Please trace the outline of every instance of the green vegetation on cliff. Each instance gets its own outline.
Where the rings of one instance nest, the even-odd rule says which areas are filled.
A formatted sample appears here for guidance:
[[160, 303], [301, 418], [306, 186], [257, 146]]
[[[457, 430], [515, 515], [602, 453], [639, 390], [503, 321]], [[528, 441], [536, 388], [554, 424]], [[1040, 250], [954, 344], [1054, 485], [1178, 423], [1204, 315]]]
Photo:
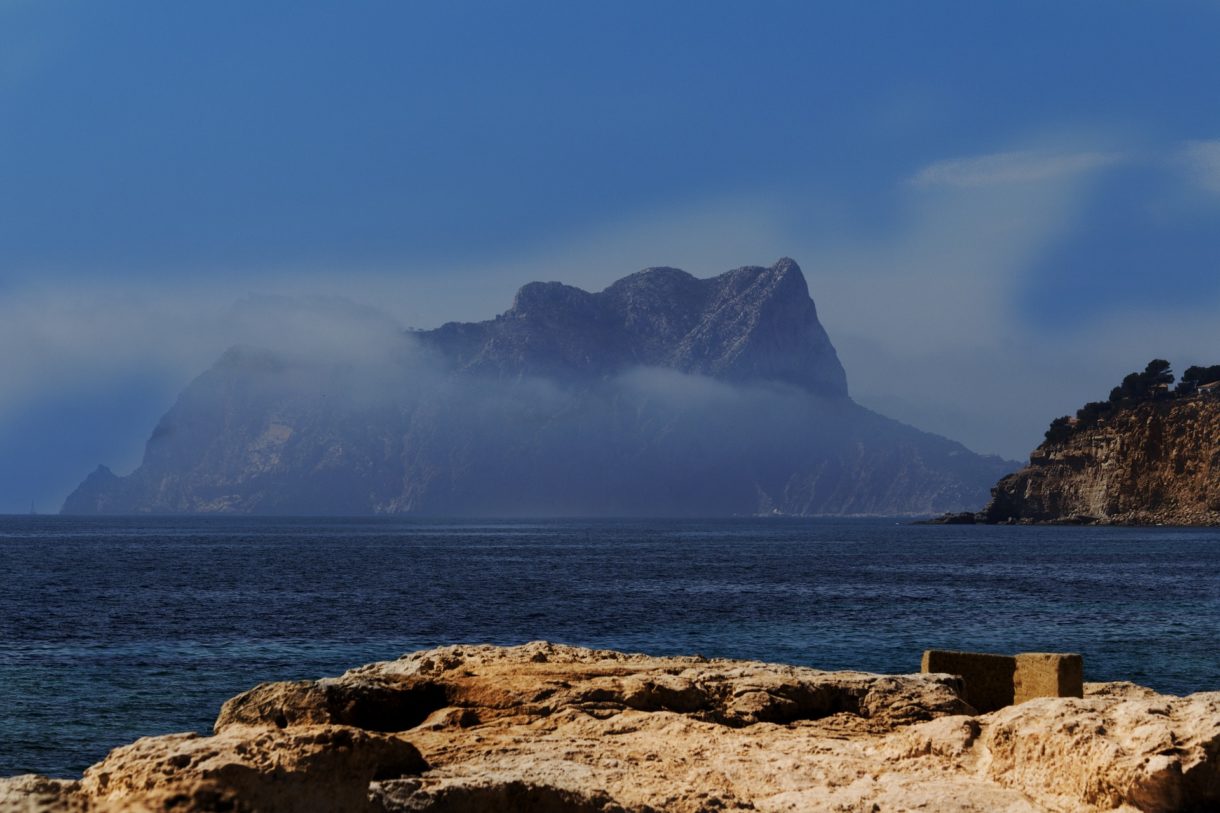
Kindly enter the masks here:
[[1143, 371], [1126, 376], [1107, 401], [1087, 404], [1072, 418], [1064, 416], [1053, 421], [1043, 443], [1031, 454], [1028, 466], [1000, 480], [992, 490], [992, 500], [980, 515], [954, 520], [998, 523], [1151, 524], [1205, 526], [1220, 526], [1220, 367], [1189, 367], [1175, 387], [1170, 363], [1156, 358]]
[[1191, 398], [1210, 392], [1210, 387], [1220, 381], [1220, 364], [1207, 367], [1193, 366], [1187, 368], [1177, 386], [1173, 388], [1175, 378], [1170, 362], [1163, 359], [1154, 359], [1148, 363], [1143, 372], [1133, 372], [1124, 377], [1121, 383], [1111, 390], [1108, 400], [1089, 402], [1079, 409], [1075, 416], [1062, 416], [1053, 420], [1045, 434], [1044, 446], [1061, 444], [1069, 440], [1075, 433], [1099, 426], [1119, 412], [1149, 401]]

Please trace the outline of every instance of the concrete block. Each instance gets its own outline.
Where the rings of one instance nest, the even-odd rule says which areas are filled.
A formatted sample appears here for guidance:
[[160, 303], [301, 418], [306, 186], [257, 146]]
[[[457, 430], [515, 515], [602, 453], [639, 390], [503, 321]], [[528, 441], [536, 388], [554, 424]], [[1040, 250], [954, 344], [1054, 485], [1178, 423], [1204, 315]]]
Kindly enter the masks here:
[[1080, 655], [1065, 653], [1020, 653], [1015, 656], [936, 650], [928, 650], [923, 653], [922, 671], [926, 673], [945, 673], [961, 676], [963, 683], [963, 699], [982, 714], [1038, 697], [1083, 697], [1083, 662]]
[[1011, 656], [938, 650], [928, 650], [923, 653], [922, 671], [926, 673], [946, 673], [961, 676], [964, 684], [963, 699], [981, 713], [992, 711], [1012, 704], [1014, 699], [1014, 675], [1016, 667], [1015, 659]]
[[1014, 677], [1014, 704], [1038, 697], [1083, 697], [1083, 659], [1079, 654], [1057, 653], [1020, 653], [1015, 656], [1016, 666]]

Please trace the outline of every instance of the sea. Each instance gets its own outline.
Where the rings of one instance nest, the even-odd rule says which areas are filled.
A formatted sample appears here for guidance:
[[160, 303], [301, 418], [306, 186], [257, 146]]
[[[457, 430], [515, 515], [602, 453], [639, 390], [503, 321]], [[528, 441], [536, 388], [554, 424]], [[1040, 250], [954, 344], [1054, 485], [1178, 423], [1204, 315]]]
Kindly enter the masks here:
[[993, 652], [1074, 651], [1084, 655], [1086, 681], [1130, 680], [1174, 695], [1220, 688], [1220, 531], [1210, 529], [1050, 527], [923, 526], [892, 519], [807, 519], [447, 521], [388, 518], [89, 518], [0, 516], [0, 777], [29, 772], [74, 776], [115, 747], [147, 734], [209, 730], [222, 701], [263, 681], [316, 678], [423, 648], [459, 643], [517, 644], [537, 639], [638, 652], [758, 659], [822, 668], [897, 673], [918, 671], [924, 648], [947, 648]]

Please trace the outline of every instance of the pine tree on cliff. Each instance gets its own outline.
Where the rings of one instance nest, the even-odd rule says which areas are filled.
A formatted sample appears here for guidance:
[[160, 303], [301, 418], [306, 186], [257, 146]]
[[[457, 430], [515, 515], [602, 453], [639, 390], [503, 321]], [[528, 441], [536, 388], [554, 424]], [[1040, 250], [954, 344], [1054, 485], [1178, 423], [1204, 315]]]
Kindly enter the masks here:
[[[1158, 397], [1172, 397], [1170, 389], [1175, 379], [1171, 363], [1164, 359], [1154, 359], [1147, 364], [1143, 372], [1133, 372], [1124, 377], [1120, 385], [1113, 388], [1107, 401], [1096, 401], [1087, 403], [1077, 411], [1074, 422], [1068, 415], [1053, 420], [1045, 435], [1045, 443], [1053, 445], [1061, 443], [1069, 439], [1074, 431], [1096, 427], [1102, 420], [1115, 411]], [[1196, 391], [1197, 387], [1212, 381], [1220, 381], [1220, 364], [1208, 368], [1190, 367], [1183, 376], [1182, 383], [1172, 395], [1189, 395]]]
[[1153, 359], [1142, 373], [1132, 373], [1126, 376], [1120, 385], [1112, 390], [1109, 399], [1112, 404], [1119, 404], [1140, 401], [1155, 396], [1161, 388], [1167, 389], [1174, 381], [1174, 375], [1169, 361], [1162, 359]]
[[1200, 387], [1220, 381], [1220, 364], [1206, 367], [1198, 366], [1189, 366], [1183, 374], [1177, 389], [1178, 394], [1193, 395]]

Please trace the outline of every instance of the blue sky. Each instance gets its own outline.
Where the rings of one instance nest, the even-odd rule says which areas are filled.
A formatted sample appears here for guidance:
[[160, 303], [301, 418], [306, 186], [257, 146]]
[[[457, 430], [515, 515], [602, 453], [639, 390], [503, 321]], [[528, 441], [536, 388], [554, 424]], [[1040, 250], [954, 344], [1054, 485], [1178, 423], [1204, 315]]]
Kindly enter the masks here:
[[0, 510], [50, 509], [98, 461], [130, 469], [153, 422], [181, 386], [251, 327], [232, 308], [250, 295], [341, 296], [383, 309], [405, 326], [487, 317], [506, 307], [516, 287], [530, 279], [559, 279], [595, 289], [646, 265], [679, 265], [701, 276], [790, 254], [801, 263], [858, 399], [892, 416], [1014, 458], [1025, 455], [1047, 423], [1157, 355], [1184, 365], [1220, 359], [1220, 2], [518, 3], [302, 2], [112, 3], [0, 0], [0, 375]]

